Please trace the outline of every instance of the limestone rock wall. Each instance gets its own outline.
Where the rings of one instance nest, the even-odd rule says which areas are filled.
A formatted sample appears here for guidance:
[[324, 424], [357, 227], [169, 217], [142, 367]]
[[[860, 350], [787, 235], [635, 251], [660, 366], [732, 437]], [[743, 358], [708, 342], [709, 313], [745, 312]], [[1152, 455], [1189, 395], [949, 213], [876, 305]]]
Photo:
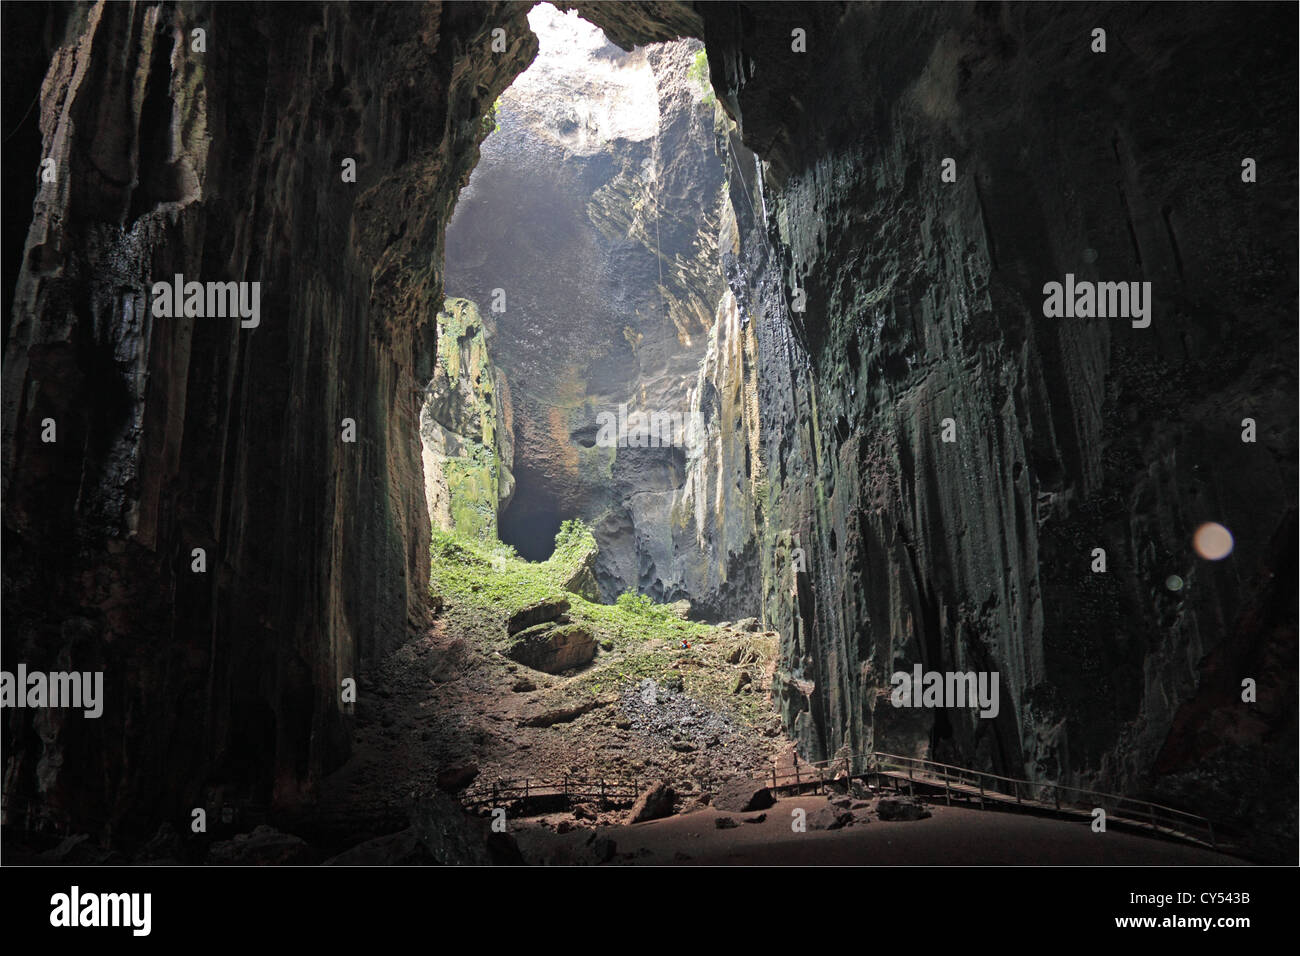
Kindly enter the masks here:
[[448, 298], [438, 316], [438, 360], [421, 409], [420, 423], [426, 496], [432, 527], [474, 538], [497, 540], [497, 517], [513, 496], [513, 414], [508, 382], [491, 360], [495, 326], [470, 300]]
[[[877, 748], [1171, 800], [1250, 828], [1294, 827], [1296, 447], [1295, 82], [1294, 17], [1280, 7], [833, 4], [701, 9], [715, 84], [766, 174], [746, 198], [733, 180], [732, 205], [757, 209], [755, 226], [742, 232], [737, 308], [757, 328], [759, 430], [772, 497], [761, 546], [765, 617], [783, 636], [783, 715], [809, 757]], [[1002, 690], [998, 717], [891, 707], [889, 676], [918, 664], [937, 670], [997, 670]], [[1069, 273], [1086, 280], [1151, 281], [1155, 306], [1149, 329], [1115, 319], [1044, 319], [1042, 286]], [[1201, 521], [1223, 522], [1237, 539], [1232, 557], [1217, 564], [1195, 556], [1191, 536]], [[1266, 687], [1255, 706], [1240, 702], [1242, 677]], [[806, 30], [808, 54], [790, 52], [793, 29]], [[1108, 52], [1090, 51], [1096, 26], [1108, 31]], [[1241, 442], [1244, 417], [1258, 422], [1258, 442]], [[1269, 173], [1243, 183], [1244, 156]], [[1107, 572], [1092, 573], [1094, 547], [1106, 549]], [[956, 182], [941, 180], [942, 161], [956, 159]], [[951, 418], [956, 441], [941, 442], [942, 420]]]
[[[53, 51], [43, 78], [16, 97], [35, 104], [41, 157], [54, 159], [55, 180], [38, 184], [23, 248], [6, 248], [6, 277], [17, 264], [3, 380], [4, 667], [104, 671], [106, 702], [97, 721], [60, 711], [4, 710], [6, 822], [153, 833], [161, 819], [188, 819], [188, 808], [226, 802], [294, 804], [348, 751], [351, 719], [339, 704], [340, 681], [401, 640], [426, 611], [428, 527], [418, 441], [419, 396], [432, 376], [443, 230], [458, 189], [476, 160], [483, 111], [536, 51], [521, 8], [510, 4], [102, 4], [47, 8], [46, 23], [4, 34], [5, 55], [46, 35]], [[218, 318], [157, 319], [148, 305], [152, 282], [179, 274], [196, 281], [260, 281], [261, 321], [255, 330]], [[36, 182], [38, 167], [13, 168], [6, 150], [6, 180]], [[508, 32], [507, 51], [492, 54], [491, 29]], [[342, 419], [354, 419], [357, 441], [342, 443]], [[206, 572], [191, 572], [194, 548], [206, 550]], [[343, 183], [341, 163], [356, 159], [356, 183]], [[57, 442], [41, 441], [45, 419], [56, 421]], [[205, 30], [205, 53], [193, 50], [193, 29]]]

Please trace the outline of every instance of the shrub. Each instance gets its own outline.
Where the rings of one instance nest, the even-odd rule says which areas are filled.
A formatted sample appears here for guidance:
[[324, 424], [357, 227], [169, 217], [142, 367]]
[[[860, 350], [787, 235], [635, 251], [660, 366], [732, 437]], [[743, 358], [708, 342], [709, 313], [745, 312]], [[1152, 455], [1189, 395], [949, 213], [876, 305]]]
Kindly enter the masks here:
[[484, 136], [489, 135], [499, 129], [499, 125], [498, 114], [500, 106], [500, 98], [498, 97], [481, 119]]
[[648, 596], [632, 591], [627, 591], [617, 596], [616, 605], [625, 612], [641, 616], [650, 616], [656, 613], [657, 608]]
[[485, 565], [486, 561], [454, 533], [434, 528], [432, 531], [430, 549], [431, 557], [436, 560], [442, 560], [465, 565]]
[[706, 106], [713, 106], [715, 102], [714, 92], [712, 87], [706, 51], [702, 49], [696, 53], [693, 63], [688, 70], [688, 77], [699, 86], [703, 94], [702, 101]]

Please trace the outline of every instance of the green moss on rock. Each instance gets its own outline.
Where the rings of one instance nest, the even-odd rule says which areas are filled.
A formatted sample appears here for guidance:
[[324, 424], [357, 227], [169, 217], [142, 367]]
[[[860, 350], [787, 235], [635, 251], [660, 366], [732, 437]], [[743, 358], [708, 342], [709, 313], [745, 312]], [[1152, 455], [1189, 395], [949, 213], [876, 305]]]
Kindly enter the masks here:
[[509, 390], [504, 378], [491, 362], [490, 345], [495, 330], [469, 299], [448, 298], [438, 317], [438, 350], [434, 377], [427, 389], [421, 420], [427, 500], [433, 527], [485, 542], [496, 541], [498, 515], [513, 494], [513, 442]]

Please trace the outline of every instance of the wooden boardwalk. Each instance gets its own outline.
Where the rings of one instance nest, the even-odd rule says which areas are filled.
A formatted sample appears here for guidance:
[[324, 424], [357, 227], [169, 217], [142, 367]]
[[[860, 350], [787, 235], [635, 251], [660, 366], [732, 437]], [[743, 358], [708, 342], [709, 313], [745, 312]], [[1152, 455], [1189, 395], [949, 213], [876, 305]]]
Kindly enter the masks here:
[[[847, 792], [855, 781], [877, 791], [887, 788], [981, 808], [1037, 813], [1091, 824], [1097, 807], [1105, 811], [1107, 824], [1116, 823], [1164, 837], [1218, 849], [1218, 843], [1212, 823], [1204, 817], [1148, 801], [1050, 782], [1023, 780], [922, 759], [872, 751], [818, 762], [800, 762], [797, 757], [784, 769], [774, 764], [760, 779], [776, 795], [811, 792]], [[643, 790], [646, 781], [635, 779], [608, 780], [566, 776], [554, 779], [499, 780], [470, 789], [459, 796], [466, 807], [496, 806], [519, 801], [537, 804], [598, 801], [603, 805], [631, 804]]]
[[1107, 821], [1138, 828], [1154, 834], [1217, 849], [1219, 844], [1212, 823], [1206, 818], [1154, 802], [1046, 781], [1029, 781], [922, 759], [878, 752], [874, 752], [797, 765], [793, 770], [782, 772], [775, 767], [763, 778], [774, 792], [804, 792], [810, 789], [848, 789], [850, 782], [859, 780], [880, 790], [885, 785], [912, 793], [919, 791], [935, 797], [941, 794], [949, 805], [955, 800], [974, 806], [1037, 813], [1091, 822], [1098, 807], [1105, 811]]

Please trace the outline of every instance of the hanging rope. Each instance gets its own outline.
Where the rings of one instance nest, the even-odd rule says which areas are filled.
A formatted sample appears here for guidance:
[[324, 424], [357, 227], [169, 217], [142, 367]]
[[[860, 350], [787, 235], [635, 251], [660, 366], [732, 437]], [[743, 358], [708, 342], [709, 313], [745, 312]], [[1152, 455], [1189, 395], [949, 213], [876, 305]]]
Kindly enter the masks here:
[[754, 201], [745, 184], [743, 171], [741, 167], [736, 153], [732, 144], [730, 134], [726, 138], [727, 144], [733, 161], [733, 165], [736, 170], [742, 190], [745, 196], [753, 214], [756, 219], [761, 219], [760, 211], [757, 205]]

